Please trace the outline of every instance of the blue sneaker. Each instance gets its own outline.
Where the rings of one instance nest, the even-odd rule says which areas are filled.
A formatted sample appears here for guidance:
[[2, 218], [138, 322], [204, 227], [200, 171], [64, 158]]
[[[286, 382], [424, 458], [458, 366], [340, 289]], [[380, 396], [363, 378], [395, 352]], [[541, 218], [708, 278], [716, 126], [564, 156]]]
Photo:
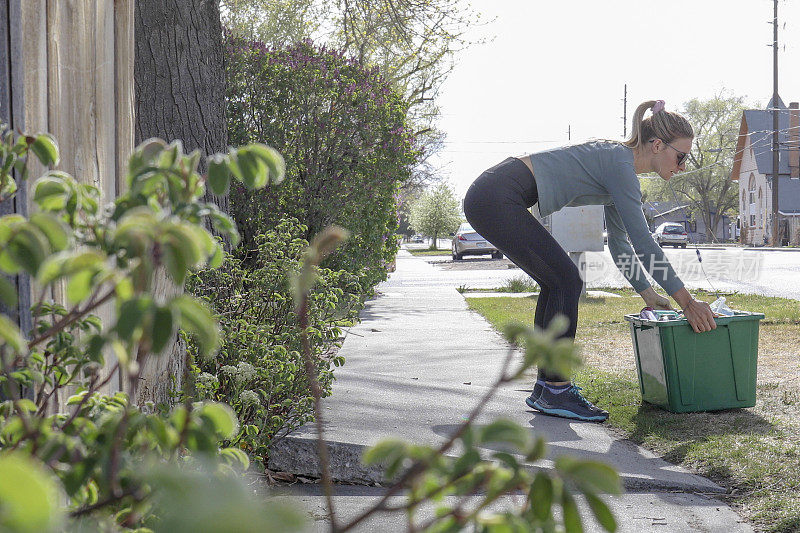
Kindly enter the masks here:
[[526, 399], [526, 403], [529, 407], [534, 408], [534, 404], [541, 394], [545, 384], [544, 380], [538, 380], [535, 384], [532, 392], [530, 396]]
[[608, 419], [608, 412], [597, 407], [583, 397], [580, 392], [581, 388], [574, 385], [565, 388], [563, 392], [555, 393], [549, 387], [544, 387], [538, 398], [533, 401], [529, 398], [525, 400], [529, 406], [543, 413], [548, 415], [583, 421], [602, 422]]

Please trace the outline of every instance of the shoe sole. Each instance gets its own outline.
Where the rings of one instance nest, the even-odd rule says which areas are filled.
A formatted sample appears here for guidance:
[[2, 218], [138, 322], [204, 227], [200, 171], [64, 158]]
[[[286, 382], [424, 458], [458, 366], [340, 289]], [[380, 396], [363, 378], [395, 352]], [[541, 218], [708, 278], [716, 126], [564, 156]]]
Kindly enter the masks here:
[[526, 404], [530, 407], [544, 414], [551, 416], [581, 421], [598, 422], [603, 422], [607, 420], [608, 416], [602, 416], [589, 417], [581, 416], [569, 411], [561, 409], [551, 409], [542, 407], [537, 401], [531, 402], [530, 398], [526, 398]]

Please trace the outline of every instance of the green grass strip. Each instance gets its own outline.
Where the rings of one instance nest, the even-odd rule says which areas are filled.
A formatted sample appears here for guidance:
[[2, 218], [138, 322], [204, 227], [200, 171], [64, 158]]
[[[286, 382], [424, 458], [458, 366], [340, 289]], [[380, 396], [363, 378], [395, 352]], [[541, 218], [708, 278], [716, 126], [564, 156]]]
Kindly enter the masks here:
[[[784, 390], [783, 401], [775, 400], [776, 384], [758, 384], [759, 405], [754, 409], [737, 409], [719, 412], [674, 414], [642, 402], [636, 372], [630, 369], [614, 371], [585, 365], [574, 377], [589, 400], [610, 412], [608, 425], [625, 437], [652, 450], [670, 462], [684, 466], [730, 489], [727, 500], [760, 531], [779, 532], [800, 532], [800, 421], [797, 417], [797, 403]], [[622, 342], [626, 336], [629, 350], [620, 356], [633, 358], [629, 327], [622, 316], [638, 312], [644, 304], [631, 290], [612, 290], [621, 297], [589, 298], [582, 301], [579, 310], [578, 343], [596, 334]], [[793, 300], [750, 295], [730, 294], [725, 297], [732, 308], [765, 313], [769, 336], [795, 333], [800, 320], [800, 306]], [[536, 297], [526, 298], [468, 298], [468, 305], [481, 314], [498, 330], [509, 320], [532, 324]], [[695, 297], [711, 302], [717, 296], [694, 290]]]

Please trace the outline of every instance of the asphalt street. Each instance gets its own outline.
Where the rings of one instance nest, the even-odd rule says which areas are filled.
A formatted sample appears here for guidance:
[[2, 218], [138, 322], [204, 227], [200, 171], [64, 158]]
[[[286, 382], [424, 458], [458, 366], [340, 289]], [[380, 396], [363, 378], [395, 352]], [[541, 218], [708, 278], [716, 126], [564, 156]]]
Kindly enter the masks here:
[[[732, 248], [722, 249], [700, 248], [702, 262], [698, 261], [696, 250], [691, 248], [683, 249], [665, 248], [665, 255], [689, 290], [700, 289], [784, 297], [800, 300], [800, 250], [775, 251], [756, 249]], [[434, 272], [403, 278], [402, 283], [406, 286], [444, 286], [482, 289], [502, 287], [508, 280], [525, 275], [517, 268], [509, 268], [505, 262], [487, 260], [484, 256], [468, 257], [463, 262], [475, 261], [484, 263], [486, 269], [447, 270], [436, 268]], [[613, 262], [607, 247], [603, 252], [586, 252], [582, 271], [588, 288], [630, 287]], [[428, 262], [452, 261], [449, 256], [444, 257], [432, 256], [424, 257]]]

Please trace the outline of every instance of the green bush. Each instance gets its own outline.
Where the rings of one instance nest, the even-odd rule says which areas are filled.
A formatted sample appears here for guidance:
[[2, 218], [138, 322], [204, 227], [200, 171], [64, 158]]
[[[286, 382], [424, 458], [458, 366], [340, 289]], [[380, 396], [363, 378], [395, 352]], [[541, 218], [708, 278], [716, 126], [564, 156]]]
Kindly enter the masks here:
[[406, 108], [402, 99], [376, 69], [346, 58], [340, 53], [305, 41], [286, 49], [269, 50], [261, 43], [230, 37], [226, 41], [227, 109], [230, 142], [237, 144], [251, 142], [268, 142], [282, 153], [286, 160], [287, 179], [281, 188], [251, 193], [238, 186], [232, 187], [231, 198], [232, 211], [246, 246], [254, 247], [255, 237], [288, 215], [302, 221], [308, 227], [304, 238], [309, 241], [328, 225], [338, 225], [348, 230], [352, 236], [322, 265], [335, 270], [343, 269], [357, 275], [367, 291], [386, 277], [386, 266], [394, 259], [398, 246], [394, 236], [397, 226], [397, 193], [399, 185], [409, 180], [417, 158], [410, 129], [406, 125]]
[[[300, 268], [301, 258], [309, 243], [303, 238], [308, 228], [293, 219], [285, 219], [256, 239], [257, 248], [252, 251], [238, 250], [234, 256], [229, 256], [220, 268], [200, 271], [190, 279], [188, 286], [193, 293], [206, 301], [218, 316], [223, 338], [218, 356], [210, 361], [197, 358], [194, 368], [197, 398], [224, 401], [234, 407], [242, 427], [231, 444], [247, 451], [258, 461], [265, 460], [272, 442], [313, 419], [313, 399], [303, 365], [301, 338], [290, 279]], [[333, 379], [331, 368], [343, 364], [343, 357], [330, 355], [341, 335], [341, 325], [352, 323], [361, 307], [361, 287], [356, 276], [343, 270], [337, 271], [320, 268], [318, 280], [309, 297], [309, 334], [311, 349], [323, 394], [329, 396]], [[254, 268], [244, 266], [242, 258], [246, 256]], [[190, 350], [196, 353], [196, 345], [190, 344]]]

